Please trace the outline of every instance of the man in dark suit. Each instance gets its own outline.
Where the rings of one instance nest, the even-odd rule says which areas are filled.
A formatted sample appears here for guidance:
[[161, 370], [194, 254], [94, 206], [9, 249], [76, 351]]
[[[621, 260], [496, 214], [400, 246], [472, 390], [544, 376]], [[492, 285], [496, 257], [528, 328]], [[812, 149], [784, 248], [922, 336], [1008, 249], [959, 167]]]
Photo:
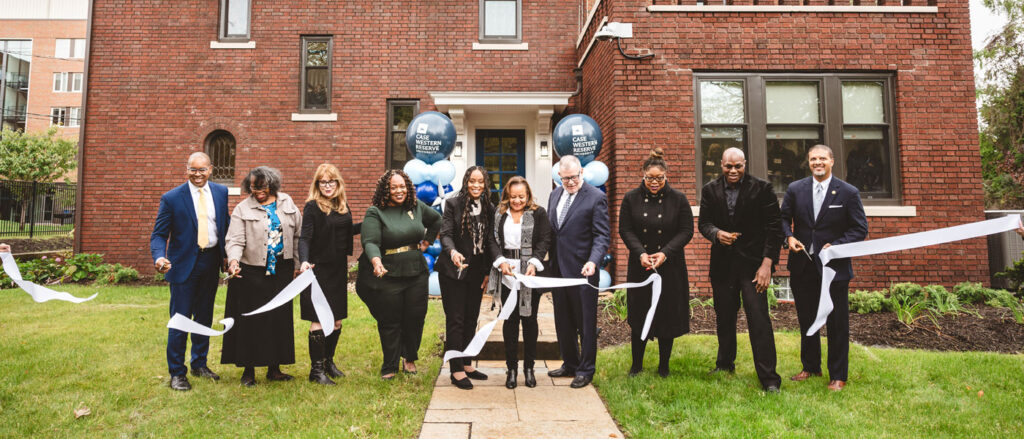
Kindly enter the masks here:
[[[227, 206], [227, 187], [208, 181], [213, 169], [209, 157], [200, 151], [189, 156], [186, 173], [188, 182], [169, 191], [162, 196], [151, 239], [151, 252], [156, 268], [170, 284], [170, 316], [179, 313], [205, 326], [211, 326], [214, 304], [220, 271], [225, 259], [224, 243], [229, 221]], [[168, 329], [167, 355], [171, 389], [183, 391], [191, 390], [191, 386], [186, 376], [187, 369], [184, 363], [188, 333], [174, 329]], [[207, 336], [192, 334], [191, 375], [219, 380], [219, 376], [207, 367], [209, 340]]]
[[717, 324], [718, 350], [716, 366], [710, 373], [734, 372], [737, 345], [736, 336], [736, 323], [741, 297], [748, 324], [749, 335], [756, 372], [763, 388], [770, 393], [777, 393], [782, 380], [775, 370], [776, 354], [773, 331], [765, 291], [770, 284], [773, 268], [778, 259], [783, 236], [778, 202], [771, 183], [747, 174], [744, 153], [739, 148], [729, 148], [723, 154], [721, 161], [722, 175], [703, 187], [698, 227], [702, 235], [712, 243], [710, 273]]
[[[821, 374], [821, 350], [819, 334], [805, 335], [816, 317], [820, 296], [822, 269], [818, 253], [829, 246], [861, 241], [867, 237], [868, 226], [859, 191], [852, 185], [833, 177], [831, 172], [834, 162], [832, 149], [819, 143], [808, 150], [808, 163], [813, 175], [792, 183], [788, 186], [781, 208], [783, 231], [786, 236], [786, 245], [789, 250], [788, 265], [801, 333], [801, 353], [802, 371], [790, 379], [799, 382]], [[829, 291], [834, 308], [827, 320], [828, 355], [827, 362], [830, 377], [829, 390], [840, 391], [845, 386], [848, 376], [849, 332], [848, 287], [853, 274], [850, 258], [833, 259], [828, 265], [837, 272]]]
[[[603, 191], [582, 182], [582, 166], [576, 156], [568, 155], [561, 158], [558, 172], [563, 185], [554, 190], [549, 198], [548, 207], [554, 238], [549, 257], [553, 263], [555, 276], [570, 278], [587, 277], [589, 283], [596, 285], [599, 281], [597, 268], [610, 243], [610, 231], [607, 199]], [[555, 316], [556, 333], [563, 362], [562, 367], [548, 372], [549, 376], [556, 377], [574, 376], [571, 388], [582, 388], [591, 382], [595, 371], [597, 344], [597, 293], [591, 286], [576, 286], [554, 291], [552, 296]]]

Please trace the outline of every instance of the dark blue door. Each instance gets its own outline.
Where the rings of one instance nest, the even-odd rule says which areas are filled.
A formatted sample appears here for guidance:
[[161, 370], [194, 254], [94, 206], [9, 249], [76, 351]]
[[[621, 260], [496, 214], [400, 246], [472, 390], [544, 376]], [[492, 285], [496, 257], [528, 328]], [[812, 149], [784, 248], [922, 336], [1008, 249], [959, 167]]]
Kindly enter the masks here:
[[516, 175], [525, 176], [525, 130], [476, 130], [476, 151], [477, 165], [483, 166], [488, 172], [491, 180], [488, 185], [492, 195], [492, 200], [496, 203], [500, 200], [501, 192], [508, 180]]

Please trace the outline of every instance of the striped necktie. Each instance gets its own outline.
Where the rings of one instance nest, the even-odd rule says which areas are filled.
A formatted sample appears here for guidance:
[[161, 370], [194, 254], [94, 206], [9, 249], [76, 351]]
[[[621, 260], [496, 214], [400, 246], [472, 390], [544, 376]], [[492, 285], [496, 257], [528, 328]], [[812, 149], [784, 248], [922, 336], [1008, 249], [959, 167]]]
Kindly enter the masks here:
[[558, 224], [559, 228], [561, 228], [565, 220], [571, 204], [573, 199], [574, 194], [569, 193], [566, 201], [558, 216], [559, 223]]

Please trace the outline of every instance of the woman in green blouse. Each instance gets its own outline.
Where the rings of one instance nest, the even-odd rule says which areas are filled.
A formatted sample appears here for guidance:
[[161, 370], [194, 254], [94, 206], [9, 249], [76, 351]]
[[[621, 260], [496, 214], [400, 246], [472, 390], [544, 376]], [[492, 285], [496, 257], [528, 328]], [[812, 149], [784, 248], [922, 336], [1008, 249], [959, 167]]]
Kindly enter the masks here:
[[437, 237], [441, 224], [440, 214], [415, 198], [414, 186], [408, 176], [401, 170], [388, 170], [378, 181], [371, 205], [363, 218], [361, 240], [363, 251], [359, 259], [359, 270], [356, 285], [357, 294], [366, 304], [377, 323], [383, 354], [383, 362], [380, 373], [383, 379], [392, 379], [398, 371], [399, 357], [404, 358], [403, 371], [414, 375], [427, 307], [428, 293], [428, 270], [422, 252]]

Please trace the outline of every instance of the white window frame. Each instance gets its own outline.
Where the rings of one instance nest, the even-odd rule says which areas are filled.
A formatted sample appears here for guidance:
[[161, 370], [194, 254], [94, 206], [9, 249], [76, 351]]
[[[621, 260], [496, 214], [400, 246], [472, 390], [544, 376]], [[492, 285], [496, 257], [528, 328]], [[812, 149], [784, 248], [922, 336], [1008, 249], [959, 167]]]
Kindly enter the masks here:
[[50, 126], [66, 126], [67, 118], [67, 107], [52, 107], [50, 115]]
[[67, 81], [67, 72], [55, 72], [53, 82], [53, 92], [64, 92]]
[[73, 72], [69, 74], [69, 80], [68, 84], [70, 92], [83, 92], [84, 77], [84, 73], [80, 72]]

